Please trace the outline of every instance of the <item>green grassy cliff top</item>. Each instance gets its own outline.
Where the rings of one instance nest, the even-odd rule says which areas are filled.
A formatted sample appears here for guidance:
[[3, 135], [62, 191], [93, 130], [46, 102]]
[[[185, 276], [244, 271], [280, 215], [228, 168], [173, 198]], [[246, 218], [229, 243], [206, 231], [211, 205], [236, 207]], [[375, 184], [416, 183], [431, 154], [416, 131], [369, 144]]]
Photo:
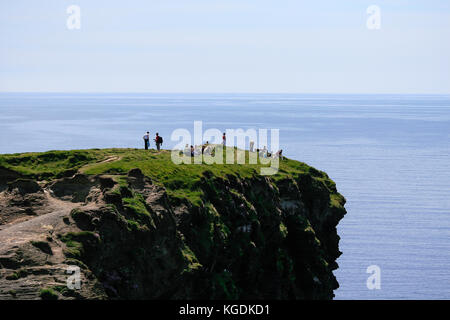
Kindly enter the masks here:
[[[245, 178], [257, 176], [260, 172], [261, 164], [183, 164], [177, 165], [171, 161], [171, 152], [167, 150], [158, 151], [154, 150], [130, 149], [89, 149], [87, 150], [53, 151], [38, 153], [5, 154], [0, 156], [0, 167], [8, 169], [37, 180], [50, 180], [64, 176], [71, 172], [79, 171], [87, 175], [108, 174], [116, 175], [120, 181], [120, 176], [125, 175], [133, 168], [139, 168], [144, 174], [155, 182], [163, 185], [173, 196], [195, 199], [200, 195], [200, 191], [195, 187], [206, 171], [210, 172], [212, 176], [225, 178], [229, 175]], [[319, 180], [323, 181], [331, 190], [335, 192], [335, 185], [325, 172], [319, 171], [304, 163], [285, 158], [280, 161], [278, 173], [272, 176], [272, 179], [277, 180], [288, 177], [294, 177], [300, 174], [308, 174]], [[248, 160], [248, 150], [246, 156]]]

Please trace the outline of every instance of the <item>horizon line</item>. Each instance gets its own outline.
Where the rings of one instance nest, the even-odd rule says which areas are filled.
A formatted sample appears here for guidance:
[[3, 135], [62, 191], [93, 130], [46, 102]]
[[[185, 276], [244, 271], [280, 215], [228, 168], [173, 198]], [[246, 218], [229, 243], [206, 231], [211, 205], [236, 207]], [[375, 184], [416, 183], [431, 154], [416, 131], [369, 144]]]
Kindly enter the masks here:
[[374, 93], [366, 92], [357, 93], [355, 92], [230, 92], [181, 92], [174, 91], [166, 92], [138, 91], [68, 91], [0, 91], [0, 94], [156, 94], [154, 95], [163, 94], [184, 94], [188, 95], [205, 94], [218, 95], [222, 94], [224, 95], [233, 94], [237, 95], [241, 94], [258, 95], [331, 95], [450, 95], [450, 92], [444, 93], [428, 93], [424, 92], [418, 93], [412, 93], [408, 92], [404, 93], [400, 92], [372, 92]]

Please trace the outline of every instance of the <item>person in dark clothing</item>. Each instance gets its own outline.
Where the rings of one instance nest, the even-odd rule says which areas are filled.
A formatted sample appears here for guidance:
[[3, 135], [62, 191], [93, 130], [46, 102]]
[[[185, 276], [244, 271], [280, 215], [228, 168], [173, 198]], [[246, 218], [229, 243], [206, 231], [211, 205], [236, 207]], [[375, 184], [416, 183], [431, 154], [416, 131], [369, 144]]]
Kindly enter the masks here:
[[157, 150], [160, 151], [160, 146], [162, 145], [163, 141], [162, 137], [158, 135], [160, 134], [156, 133], [156, 136], [154, 140], [156, 144]]

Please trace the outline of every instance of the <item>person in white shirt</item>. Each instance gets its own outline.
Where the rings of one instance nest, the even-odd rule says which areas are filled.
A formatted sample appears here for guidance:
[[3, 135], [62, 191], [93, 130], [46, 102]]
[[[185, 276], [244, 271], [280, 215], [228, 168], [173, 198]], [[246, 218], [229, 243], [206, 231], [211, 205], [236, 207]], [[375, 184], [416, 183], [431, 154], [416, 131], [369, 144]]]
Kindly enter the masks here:
[[184, 154], [185, 156], [189, 156], [191, 152], [190, 148], [188, 144], [186, 144], [184, 150]]
[[149, 139], [149, 132], [147, 132], [143, 137], [145, 146], [145, 150], [148, 150], [150, 142]]

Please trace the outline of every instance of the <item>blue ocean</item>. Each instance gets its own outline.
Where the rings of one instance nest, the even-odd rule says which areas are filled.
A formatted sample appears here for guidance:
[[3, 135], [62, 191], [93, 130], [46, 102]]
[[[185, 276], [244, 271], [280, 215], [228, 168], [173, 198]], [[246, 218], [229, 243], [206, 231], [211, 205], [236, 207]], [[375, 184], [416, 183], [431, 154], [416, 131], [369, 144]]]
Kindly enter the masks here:
[[[171, 132], [180, 127], [193, 132], [193, 121], [203, 121], [203, 128], [234, 129], [280, 129], [280, 146], [285, 156], [305, 162], [327, 173], [336, 182], [338, 190], [346, 197], [347, 214], [338, 226], [342, 256], [338, 259], [339, 269], [334, 272], [341, 287], [335, 291], [336, 299], [450, 299], [450, 95], [314, 95], [292, 94], [88, 94], [0, 93], [0, 153], [10, 153], [72, 149], [122, 147], [143, 148], [142, 137], [146, 131], [159, 132], [164, 139], [163, 148], [171, 148], [175, 143], [170, 140]], [[368, 290], [366, 282], [370, 274], [365, 271], [372, 265], [379, 266], [381, 273], [381, 289]]]

